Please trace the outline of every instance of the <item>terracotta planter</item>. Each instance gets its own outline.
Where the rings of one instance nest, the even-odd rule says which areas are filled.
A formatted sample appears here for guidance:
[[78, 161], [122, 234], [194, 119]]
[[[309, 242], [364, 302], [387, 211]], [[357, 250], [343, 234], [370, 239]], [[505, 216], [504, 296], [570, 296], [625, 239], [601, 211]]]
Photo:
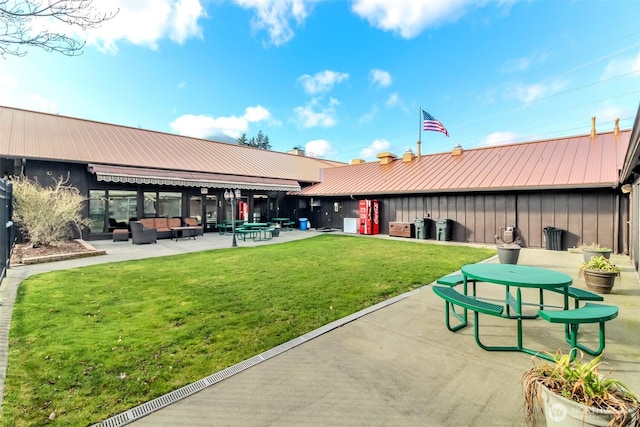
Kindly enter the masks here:
[[619, 273], [611, 272], [606, 272], [594, 270], [585, 269], [583, 272], [585, 283], [588, 289], [592, 290], [598, 293], [605, 294], [610, 293], [612, 288], [613, 288], [614, 282]]
[[[614, 414], [610, 411], [588, 407], [584, 405], [565, 398], [551, 391], [543, 385], [540, 385], [539, 391], [542, 402], [542, 409], [545, 416], [547, 426], [574, 426], [578, 427], [583, 426], [608, 426]], [[629, 420], [626, 425], [631, 425], [633, 421], [633, 417], [630, 410]]]
[[502, 247], [498, 246], [497, 248], [498, 254], [498, 258], [501, 264], [517, 264], [518, 259], [519, 257], [519, 253], [521, 248], [517, 247]]
[[583, 249], [583, 258], [585, 263], [586, 263], [590, 261], [592, 257], [597, 256], [595, 257], [602, 256], [606, 258], [606, 259], [610, 259], [610, 254], [611, 256], [612, 251], [594, 250]]

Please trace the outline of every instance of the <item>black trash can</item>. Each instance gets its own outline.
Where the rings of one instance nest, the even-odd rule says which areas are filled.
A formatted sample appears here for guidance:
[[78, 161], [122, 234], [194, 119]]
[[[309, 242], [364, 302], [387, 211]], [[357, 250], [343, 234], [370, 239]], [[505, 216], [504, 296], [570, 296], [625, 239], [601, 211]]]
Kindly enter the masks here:
[[448, 219], [438, 219], [436, 222], [436, 240], [441, 241], [447, 241], [451, 240], [451, 231], [452, 227], [451, 226], [452, 220]]
[[562, 249], [562, 235], [564, 230], [552, 226], [544, 227], [545, 241], [545, 245], [546, 249], [550, 250], [554, 250], [561, 251]]
[[427, 222], [422, 218], [416, 218], [415, 221], [415, 235], [416, 239], [426, 239], [427, 237], [427, 231], [425, 226], [425, 222]]

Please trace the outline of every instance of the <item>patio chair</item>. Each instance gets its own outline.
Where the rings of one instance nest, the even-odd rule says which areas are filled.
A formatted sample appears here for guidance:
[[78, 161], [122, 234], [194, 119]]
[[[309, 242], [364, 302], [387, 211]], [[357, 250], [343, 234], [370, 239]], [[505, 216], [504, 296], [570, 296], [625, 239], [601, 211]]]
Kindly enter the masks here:
[[156, 229], [149, 229], [145, 228], [141, 222], [137, 221], [130, 222], [132, 238], [132, 243], [136, 244], [157, 243], [157, 233]]

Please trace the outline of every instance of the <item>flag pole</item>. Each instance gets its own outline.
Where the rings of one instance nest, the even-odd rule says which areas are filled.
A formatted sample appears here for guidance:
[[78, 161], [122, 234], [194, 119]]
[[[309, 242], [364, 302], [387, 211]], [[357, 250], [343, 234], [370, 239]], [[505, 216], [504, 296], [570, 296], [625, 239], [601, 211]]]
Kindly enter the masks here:
[[417, 142], [417, 150], [418, 152], [417, 155], [419, 159], [421, 156], [421, 138], [422, 128], [421, 123], [422, 109], [420, 104], [419, 106], [419, 138]]

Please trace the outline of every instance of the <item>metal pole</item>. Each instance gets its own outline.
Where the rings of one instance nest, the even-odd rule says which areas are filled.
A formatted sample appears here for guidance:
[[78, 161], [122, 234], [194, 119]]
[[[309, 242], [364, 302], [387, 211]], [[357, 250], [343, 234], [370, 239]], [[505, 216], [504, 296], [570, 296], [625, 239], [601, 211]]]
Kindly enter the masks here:
[[232, 247], [237, 247], [237, 243], [235, 231], [235, 204], [236, 202], [235, 195], [234, 193], [231, 197], [232, 217], [232, 236], [233, 234], [232, 241]]

